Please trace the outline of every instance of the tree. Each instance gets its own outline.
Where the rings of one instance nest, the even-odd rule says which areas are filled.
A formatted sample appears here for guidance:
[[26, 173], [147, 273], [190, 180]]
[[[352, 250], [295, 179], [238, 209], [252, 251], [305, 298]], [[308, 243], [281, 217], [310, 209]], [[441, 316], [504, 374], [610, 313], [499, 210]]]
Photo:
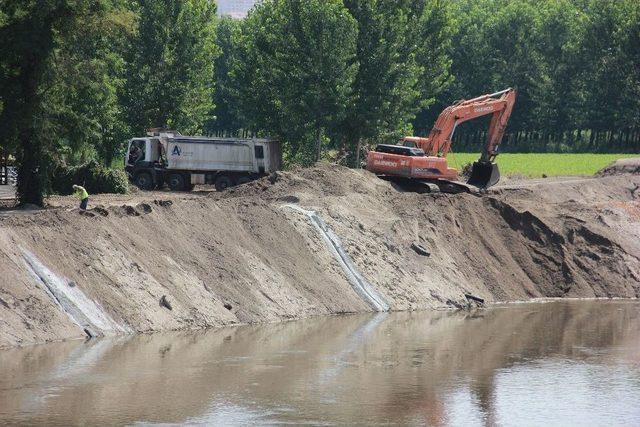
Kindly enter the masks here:
[[[453, 38], [451, 53], [453, 62], [452, 73], [455, 77], [455, 83], [440, 96], [432, 109], [421, 116], [428, 119], [418, 125], [426, 131], [444, 108], [459, 99], [466, 99], [510, 87], [518, 88], [518, 100], [509, 124], [509, 130], [516, 133], [539, 128], [542, 117], [541, 111], [548, 112], [538, 102], [550, 100], [548, 95], [551, 87], [548, 75], [549, 69], [544, 57], [542, 32], [543, 12], [546, 3], [527, 0], [494, 1], [490, 0], [461, 0], [455, 3], [455, 14], [458, 20], [458, 31]], [[461, 136], [472, 135], [473, 147], [463, 147], [475, 149], [483, 142], [479, 141], [487, 125], [488, 118], [464, 124], [456, 132], [459, 142]], [[564, 44], [564, 35], [559, 35], [556, 45]]]
[[375, 142], [393, 140], [409, 132], [416, 113], [431, 104], [435, 98], [450, 82], [448, 48], [454, 25], [449, 9], [449, 3], [438, 0], [404, 1], [378, 0], [348, 0], [344, 3], [358, 23], [358, 34], [357, 55], [359, 68], [354, 85], [355, 102], [344, 122], [345, 134], [352, 148], [355, 144], [356, 161], [358, 165], [362, 141]]
[[556, 133], [576, 129], [575, 119], [579, 101], [577, 94], [578, 81], [576, 77], [580, 71], [578, 47], [581, 35], [581, 28], [584, 23], [584, 13], [570, 0], [554, 0], [539, 3], [540, 20], [537, 40], [539, 44], [536, 48], [541, 53], [541, 78], [539, 82], [539, 90], [533, 94], [534, 107], [530, 113], [536, 118], [536, 126], [530, 126], [548, 130]]
[[51, 128], [48, 132], [56, 136], [53, 155], [60, 161], [73, 164], [85, 163], [97, 156], [105, 165], [110, 165], [115, 155], [120, 151], [129, 134], [118, 98], [118, 93], [123, 89], [124, 62], [122, 56], [127, 38], [135, 30], [135, 15], [123, 5], [119, 8], [111, 10], [97, 18], [92, 16], [79, 18], [76, 22], [73, 31], [68, 31], [60, 37], [59, 45], [52, 58], [51, 82], [43, 100], [44, 107], [48, 114]]
[[[420, 69], [418, 80], [418, 86], [419, 96], [417, 105], [418, 111], [412, 123], [414, 129], [425, 134], [429, 130], [440, 110], [437, 108], [431, 109], [432, 114], [427, 113], [430, 107], [439, 101], [442, 93], [452, 86], [455, 80], [452, 70], [452, 39], [457, 34], [459, 23], [454, 19], [455, 13], [452, 2], [444, 0], [422, 0], [410, 2], [415, 23], [416, 30], [411, 32], [412, 38], [408, 46], [415, 46], [416, 61]], [[437, 112], [435, 117], [432, 113]]]
[[113, 8], [113, 2], [92, 0], [47, 0], [43, 1], [27, 0], [2, 0], [0, 4], [2, 12], [0, 23], [0, 69], [2, 73], [0, 81], [2, 111], [0, 117], [0, 137], [4, 141], [14, 141], [18, 166], [18, 182], [17, 191], [21, 204], [29, 203], [42, 205], [48, 177], [47, 169], [51, 146], [54, 136], [50, 131], [55, 122], [49, 115], [44, 102], [55, 78], [53, 55], [65, 39], [77, 29], [77, 24], [82, 21], [88, 22], [103, 16]]
[[582, 71], [580, 75], [580, 90], [584, 99], [582, 126], [592, 128], [591, 149], [599, 142], [607, 148], [613, 145], [614, 132], [637, 126], [640, 113], [640, 85], [639, 72], [640, 54], [638, 45], [640, 6], [637, 2], [629, 1], [612, 2], [600, 0], [592, 0], [588, 6], [583, 35], [581, 39]]
[[246, 119], [242, 115], [241, 110], [240, 87], [243, 83], [238, 77], [239, 60], [241, 62], [241, 46], [239, 45], [241, 37], [241, 22], [228, 17], [223, 17], [218, 22], [216, 28], [216, 39], [220, 52], [215, 62], [214, 95], [214, 105], [213, 116], [206, 126], [207, 133], [236, 133], [245, 126]]
[[240, 75], [244, 85], [243, 94], [245, 114], [252, 119], [254, 128], [259, 131], [266, 131], [282, 140], [290, 158], [305, 163], [316, 161], [320, 158], [325, 137], [335, 132], [337, 124], [341, 122], [352, 99], [352, 86], [357, 69], [356, 56], [357, 24], [339, 0], [268, 0], [259, 4], [250, 12], [243, 25], [243, 40], [246, 49]]
[[[452, 67], [455, 83], [439, 96], [434, 106], [420, 114], [414, 125], [425, 132], [442, 109], [456, 100], [512, 86], [518, 89], [518, 99], [509, 127], [510, 134], [504, 149], [547, 151], [632, 151], [640, 141], [640, 130], [637, 125], [640, 114], [638, 67], [640, 61], [638, 52], [640, 3], [634, 0], [459, 0], [453, 3], [459, 30], [453, 37], [451, 48]], [[456, 133], [456, 147], [465, 149], [476, 148], [487, 123], [482, 120], [462, 126]], [[474, 148], [468, 144], [476, 141]]]
[[207, 0], [138, 0], [139, 24], [137, 34], [130, 40], [130, 47], [126, 55], [126, 83], [120, 97], [131, 130], [135, 133], [141, 133], [151, 127], [175, 128], [185, 133], [196, 133], [201, 132], [212, 111], [214, 64], [218, 52], [215, 42], [215, 2]]
[[382, 0], [346, 0], [345, 5], [358, 24], [357, 57], [359, 66], [354, 83], [354, 103], [349, 108], [343, 124], [347, 145], [351, 150], [355, 147], [355, 161], [358, 165], [363, 140], [377, 140], [405, 129], [409, 117], [417, 110], [415, 103], [418, 97], [416, 88], [418, 69], [415, 59], [415, 53], [404, 49], [410, 39], [408, 30], [410, 17], [406, 5], [401, 2]]
[[529, 0], [507, 1], [500, 7], [495, 7], [496, 3], [488, 2], [479, 5], [466, 6], [468, 11], [461, 23], [461, 35], [457, 41], [459, 50], [454, 57], [457, 86], [456, 99], [468, 98], [508, 87], [516, 87], [518, 91], [518, 101], [509, 125], [511, 130], [525, 129], [533, 125], [536, 119], [532, 113], [534, 106], [534, 100], [544, 79], [543, 66], [544, 62], [539, 47], [540, 9]]

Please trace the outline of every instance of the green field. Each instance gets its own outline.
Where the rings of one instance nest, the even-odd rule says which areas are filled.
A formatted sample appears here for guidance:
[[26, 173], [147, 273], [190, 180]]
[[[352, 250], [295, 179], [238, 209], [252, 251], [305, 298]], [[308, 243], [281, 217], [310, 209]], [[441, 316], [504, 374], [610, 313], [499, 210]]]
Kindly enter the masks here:
[[[504, 153], [497, 156], [497, 162], [503, 175], [509, 176], [518, 175], [529, 177], [553, 176], [568, 175], [591, 175], [618, 159], [623, 158], [640, 157], [640, 154], [570, 154], [548, 153]], [[450, 166], [460, 169], [465, 165], [478, 159], [479, 153], [449, 153], [448, 158]]]

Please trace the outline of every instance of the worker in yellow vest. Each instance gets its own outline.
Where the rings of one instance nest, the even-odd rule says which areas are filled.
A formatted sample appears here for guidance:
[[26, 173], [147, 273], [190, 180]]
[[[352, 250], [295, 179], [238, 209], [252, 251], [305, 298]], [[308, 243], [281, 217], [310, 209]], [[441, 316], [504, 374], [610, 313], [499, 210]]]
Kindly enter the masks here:
[[80, 199], [81, 200], [80, 205], [80, 209], [83, 210], [83, 211], [87, 209], [88, 202], [89, 198], [89, 195], [85, 188], [81, 186], [77, 185], [73, 185], [74, 195]]

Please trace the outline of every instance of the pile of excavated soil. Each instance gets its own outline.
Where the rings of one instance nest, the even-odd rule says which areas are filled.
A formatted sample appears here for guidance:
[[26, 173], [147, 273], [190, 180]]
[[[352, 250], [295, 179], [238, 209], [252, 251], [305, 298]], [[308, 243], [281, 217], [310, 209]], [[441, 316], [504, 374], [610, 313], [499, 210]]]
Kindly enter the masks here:
[[[290, 205], [317, 212], [360, 274], [394, 311], [467, 306], [469, 294], [489, 302], [522, 300], [538, 297], [640, 297], [640, 175], [613, 175], [594, 179], [525, 181], [496, 188], [485, 195], [417, 194], [403, 191], [365, 171], [325, 165], [313, 168], [279, 173], [223, 193], [207, 192], [185, 195], [154, 192], [92, 198], [93, 205], [100, 204], [85, 216], [64, 208], [77, 204], [72, 198], [58, 198], [52, 204], [55, 208], [0, 217], [0, 346], [14, 346], [104, 333], [139, 332], [210, 327], [241, 323], [267, 322], [316, 315], [369, 311], [373, 308], [352, 286], [343, 264], [308, 216]], [[89, 320], [95, 310], [114, 327], [101, 330], [97, 319], [89, 329], [68, 311], [68, 299], [84, 301], [78, 291], [90, 300]]]
[[640, 158], [627, 158], [623, 159], [620, 159], [598, 172], [595, 176], [607, 176], [625, 174], [640, 174]]

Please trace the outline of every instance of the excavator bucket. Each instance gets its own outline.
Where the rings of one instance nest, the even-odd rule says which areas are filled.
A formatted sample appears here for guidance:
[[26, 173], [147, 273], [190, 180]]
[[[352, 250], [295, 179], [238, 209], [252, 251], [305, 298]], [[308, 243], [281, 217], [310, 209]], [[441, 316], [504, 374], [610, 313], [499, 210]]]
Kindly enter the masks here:
[[473, 164], [470, 178], [467, 182], [467, 184], [483, 189], [489, 188], [497, 183], [500, 179], [500, 174], [498, 165], [492, 162], [484, 162], [478, 161]]

